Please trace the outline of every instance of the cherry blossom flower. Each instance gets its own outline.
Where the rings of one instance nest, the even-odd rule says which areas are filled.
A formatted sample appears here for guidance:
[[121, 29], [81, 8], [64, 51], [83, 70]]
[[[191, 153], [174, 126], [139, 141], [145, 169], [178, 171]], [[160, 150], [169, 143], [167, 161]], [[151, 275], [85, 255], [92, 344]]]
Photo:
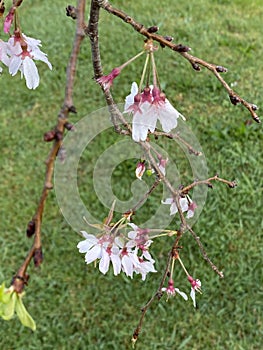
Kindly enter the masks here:
[[183, 292], [182, 292], [177, 288], [174, 287], [174, 283], [173, 279], [169, 279], [168, 283], [168, 287], [166, 288], [162, 288], [162, 291], [166, 292], [167, 294], [168, 299], [169, 297], [174, 296], [177, 294], [181, 295], [184, 299], [184, 300], [188, 300], [188, 299], [187, 295]]
[[[8, 46], [7, 48], [7, 43], [1, 40], [0, 41], [0, 61], [6, 65], [7, 66], [9, 65], [10, 59], [8, 55], [7, 54]], [[2, 69], [0, 66], [0, 71], [2, 71]]]
[[145, 163], [144, 161], [142, 162], [138, 162], [137, 166], [136, 167], [135, 173], [137, 178], [141, 180], [143, 175], [145, 171]]
[[192, 298], [194, 307], [196, 307], [196, 303], [195, 294], [196, 291], [200, 293], [202, 293], [201, 290], [201, 281], [197, 279], [196, 280], [192, 278], [189, 274], [188, 276], [188, 281], [189, 281], [191, 285], [191, 289], [190, 296]]
[[[189, 196], [186, 197], [181, 197], [179, 200], [179, 202], [182, 212], [187, 212], [186, 218], [192, 218], [194, 215], [194, 211], [197, 207], [196, 203], [191, 200]], [[166, 204], [170, 205], [170, 215], [173, 215], [177, 213], [178, 211], [178, 209], [174, 199], [172, 198], [168, 198], [163, 201], [161, 201], [162, 204]]]
[[80, 253], [85, 253], [85, 260], [87, 264], [100, 259], [99, 266], [99, 270], [105, 275], [109, 269], [110, 262], [112, 262], [114, 273], [114, 275], [118, 275], [121, 270], [121, 261], [119, 255], [120, 250], [118, 246], [114, 243], [112, 237], [107, 234], [99, 238], [98, 238], [93, 235], [89, 234], [85, 231], [81, 231], [82, 235], [84, 236], [85, 240], [78, 243], [77, 247]]
[[177, 126], [177, 119], [179, 118], [180, 114], [171, 104], [165, 96], [157, 87], [147, 86], [141, 94], [139, 93], [137, 84], [133, 81], [130, 95], [127, 96], [125, 100], [124, 113], [133, 112], [132, 135], [133, 140], [137, 142], [146, 140], [149, 131], [154, 132], [158, 119], [164, 132], [169, 132]]
[[12, 76], [16, 75], [19, 70], [21, 73], [21, 79], [25, 75], [26, 84], [29, 89], [35, 89], [39, 84], [40, 79], [37, 68], [33, 60], [39, 60], [47, 64], [52, 71], [52, 66], [48, 59], [46, 54], [42, 52], [39, 48], [41, 45], [41, 41], [27, 36], [18, 32], [8, 40], [7, 45], [7, 54], [11, 60], [7, 64], [9, 68], [9, 72]]

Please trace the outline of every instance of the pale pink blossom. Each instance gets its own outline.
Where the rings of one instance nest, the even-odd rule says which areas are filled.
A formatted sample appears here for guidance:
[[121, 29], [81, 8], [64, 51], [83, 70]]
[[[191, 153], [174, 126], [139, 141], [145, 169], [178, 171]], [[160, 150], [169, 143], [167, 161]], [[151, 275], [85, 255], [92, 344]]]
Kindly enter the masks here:
[[99, 238], [98, 238], [93, 235], [89, 234], [85, 231], [81, 231], [82, 235], [84, 236], [85, 240], [78, 243], [77, 247], [80, 253], [85, 253], [85, 260], [87, 264], [91, 263], [97, 260], [100, 260], [99, 265], [99, 269], [104, 275], [109, 269], [110, 262], [113, 264], [114, 275], [118, 275], [121, 270], [121, 261], [119, 256], [120, 250], [118, 246], [114, 243], [112, 238], [110, 235], [106, 234]]
[[196, 307], [196, 302], [195, 295], [196, 291], [200, 293], [202, 293], [201, 290], [201, 281], [197, 279], [196, 280], [194, 279], [189, 274], [188, 276], [188, 281], [189, 281], [191, 285], [191, 289], [190, 296], [192, 298], [194, 307]]
[[177, 288], [174, 287], [174, 283], [173, 279], [169, 279], [168, 283], [168, 287], [164, 288], [162, 288], [162, 291], [167, 293], [168, 298], [172, 296], [175, 296], [177, 294], [181, 295], [184, 299], [184, 300], [188, 300], [188, 299], [187, 295], [183, 292], [182, 292]]
[[[197, 207], [196, 203], [191, 200], [189, 196], [185, 197], [181, 197], [179, 200], [179, 202], [182, 212], [187, 212], [186, 218], [191, 218], [194, 216], [194, 212]], [[178, 209], [175, 201], [174, 198], [168, 198], [163, 201], [161, 201], [162, 204], [166, 204], [170, 205], [170, 215], [173, 215], [177, 213], [178, 211]]]
[[7, 54], [9, 57], [8, 68], [9, 66], [9, 72], [12, 76], [16, 75], [19, 70], [21, 73], [21, 78], [25, 77], [26, 81], [26, 84], [29, 89], [35, 89], [39, 84], [40, 79], [37, 68], [33, 60], [39, 60], [47, 64], [52, 71], [52, 66], [48, 59], [46, 54], [42, 52], [39, 48], [41, 45], [41, 41], [27, 36], [23, 34], [17, 33], [10, 38], [7, 43]]
[[[7, 66], [9, 65], [10, 59], [7, 53], [8, 49], [7, 43], [1, 40], [0, 41], [0, 61], [6, 65]], [[2, 70], [1, 67], [0, 69]]]
[[137, 142], [146, 140], [149, 131], [154, 132], [158, 119], [164, 132], [169, 132], [177, 126], [177, 119], [179, 118], [180, 114], [170, 103], [163, 92], [162, 92], [156, 87], [146, 87], [140, 95], [139, 93], [137, 84], [133, 81], [131, 89], [131, 94], [127, 96], [125, 100], [124, 113], [131, 112], [133, 113], [132, 131], [132, 139]]

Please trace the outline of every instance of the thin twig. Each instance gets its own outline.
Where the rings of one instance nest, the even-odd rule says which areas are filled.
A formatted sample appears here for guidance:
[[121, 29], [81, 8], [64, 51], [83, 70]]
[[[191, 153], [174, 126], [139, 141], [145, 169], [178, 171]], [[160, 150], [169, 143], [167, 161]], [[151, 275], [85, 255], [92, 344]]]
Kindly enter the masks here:
[[133, 28], [135, 30], [147, 38], [159, 42], [162, 47], [167, 47], [177, 52], [191, 63], [192, 67], [197, 71], [201, 70], [200, 65], [212, 72], [226, 90], [230, 98], [231, 103], [235, 105], [240, 104], [247, 108], [250, 113], [252, 117], [257, 123], [261, 122], [258, 116], [255, 111], [257, 110], [257, 106], [248, 102], [236, 93], [225, 81], [220, 74], [226, 72], [227, 69], [219, 65], [209, 63], [199, 58], [189, 54], [190, 48], [184, 45], [180, 44], [174, 44], [170, 41], [166, 39], [167, 37], [151, 32], [145, 27], [130, 16], [124, 12], [118, 9], [113, 7], [107, 0], [96, 0], [97, 6], [99, 6], [111, 14], [116, 16], [121, 19], [126, 23], [130, 24]]
[[[67, 70], [67, 77], [65, 93], [64, 103], [59, 113], [56, 128], [56, 138], [46, 161], [46, 166], [45, 181], [44, 185], [35, 214], [33, 217], [34, 229], [34, 240], [32, 246], [13, 279], [12, 284], [17, 292], [21, 292], [24, 286], [26, 278], [26, 272], [29, 265], [36, 252], [41, 251], [41, 233], [42, 217], [47, 197], [51, 189], [53, 188], [52, 181], [54, 166], [57, 154], [61, 145], [64, 132], [64, 126], [67, 121], [69, 113], [73, 111], [73, 104], [72, 100], [73, 86], [75, 76], [77, 59], [81, 43], [85, 36], [83, 32], [85, 5], [86, 0], [78, 0], [78, 15], [76, 25], [76, 32], [72, 50]], [[39, 265], [40, 261], [35, 261], [36, 265]]]

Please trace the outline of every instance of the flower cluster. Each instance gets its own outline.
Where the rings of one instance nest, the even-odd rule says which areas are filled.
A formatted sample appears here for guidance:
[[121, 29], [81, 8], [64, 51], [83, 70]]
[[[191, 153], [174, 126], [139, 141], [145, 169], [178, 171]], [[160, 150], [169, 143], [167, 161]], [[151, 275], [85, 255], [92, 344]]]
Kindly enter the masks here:
[[78, 247], [80, 253], [85, 253], [85, 260], [87, 264], [100, 260], [99, 265], [99, 270], [105, 275], [109, 269], [110, 263], [112, 263], [114, 275], [118, 275], [122, 271], [129, 277], [133, 278], [133, 273], [140, 274], [142, 275], [142, 280], [145, 280], [147, 273], [152, 272], [156, 272], [154, 265], [155, 261], [152, 258], [148, 250], [152, 242], [148, 236], [148, 230], [141, 229], [133, 224], [129, 223], [133, 230], [127, 233], [127, 237], [120, 235], [116, 236], [108, 232], [99, 237], [89, 234], [85, 231], [80, 231], [85, 239], [85, 240], [78, 243], [77, 247]]
[[163, 92], [156, 86], [146, 86], [142, 92], [139, 92], [136, 82], [132, 82], [131, 94], [127, 96], [125, 100], [124, 113], [130, 112], [133, 114], [132, 131], [132, 139], [137, 142], [146, 140], [149, 131], [154, 133], [157, 122], [159, 119], [163, 131], [168, 133], [177, 126], [177, 119], [179, 118], [180, 114], [170, 103]]
[[[187, 197], [181, 197], [179, 200], [179, 202], [182, 212], [187, 212], [186, 218], [191, 218], [194, 216], [194, 212], [197, 207], [196, 203], [191, 200], [189, 196], [185, 196]], [[162, 201], [162, 204], [166, 204], [170, 205], [170, 215], [173, 215], [177, 213], [178, 211], [178, 209], [175, 201], [174, 198], [167, 198], [166, 200]]]
[[25, 77], [27, 87], [30, 89], [37, 89], [40, 80], [37, 68], [33, 60], [39, 60], [47, 64], [52, 71], [52, 65], [48, 60], [47, 55], [40, 50], [41, 41], [27, 36], [23, 34], [18, 31], [15, 31], [15, 34], [11, 36], [7, 42], [0, 40], [0, 61], [4, 64], [9, 68], [9, 72], [12, 76], [16, 75], [19, 70], [21, 73], [21, 78]]

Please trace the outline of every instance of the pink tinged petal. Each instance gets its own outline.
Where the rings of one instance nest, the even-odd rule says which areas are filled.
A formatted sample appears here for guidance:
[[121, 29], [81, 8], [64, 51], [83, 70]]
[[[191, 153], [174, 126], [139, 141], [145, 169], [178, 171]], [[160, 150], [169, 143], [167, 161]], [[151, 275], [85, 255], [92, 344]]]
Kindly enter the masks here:
[[94, 242], [95, 245], [98, 241], [98, 238], [91, 234], [89, 234], [85, 231], [80, 231], [84, 238], [88, 239], [90, 242]]
[[32, 59], [27, 56], [27, 57], [24, 58], [23, 63], [23, 72], [26, 80], [26, 84], [29, 89], [35, 89], [38, 87], [39, 83], [39, 76], [37, 68], [35, 64]]
[[187, 218], [192, 218], [194, 215], [194, 211], [192, 210], [188, 210], [186, 217]]
[[111, 254], [110, 258], [112, 262], [114, 273], [114, 275], [118, 275], [121, 271], [121, 260], [118, 254]]
[[6, 65], [7, 66], [9, 66], [10, 60], [10, 59], [7, 54], [7, 43], [4, 43], [6, 42], [0, 40], [0, 61]]
[[134, 273], [133, 263], [129, 257], [130, 256], [126, 255], [122, 257], [122, 268], [126, 275], [132, 278], [133, 278], [133, 271]]
[[138, 231], [139, 227], [133, 223], [132, 222], [127, 224], [129, 225], [129, 226], [133, 228], [134, 231], [130, 231], [130, 232], [134, 232]]
[[103, 272], [101, 273], [106, 274], [109, 269], [110, 259], [110, 257], [108, 253], [103, 249], [102, 248], [101, 254], [102, 252], [102, 256], [99, 264], [99, 268], [100, 272]]
[[98, 245], [96, 245], [88, 251], [85, 256], [85, 260], [87, 264], [88, 264], [96, 260], [97, 259], [101, 258], [102, 254], [102, 250], [100, 246]]
[[82, 241], [78, 243], [77, 248], [78, 248], [80, 253], [85, 253], [90, 249], [90, 245], [88, 241], [86, 240], [84, 241]]
[[173, 198], [168, 198], [163, 201], [162, 199], [161, 203], [163, 204], [167, 204], [170, 205], [174, 202]]
[[131, 88], [131, 94], [127, 96], [125, 100], [124, 113], [129, 112], [128, 110], [131, 105], [133, 105], [134, 101], [134, 97], [138, 92], [138, 87], [136, 82], [133, 82]]
[[13, 56], [10, 61], [9, 68], [9, 72], [12, 76], [16, 75], [22, 64], [22, 61], [21, 56]]
[[177, 120], [180, 114], [179, 113], [170, 103], [166, 98], [164, 105], [159, 106], [158, 109], [158, 119], [159, 119], [162, 126], [163, 131], [168, 132], [169, 132], [177, 126]]
[[39, 60], [47, 64], [50, 70], [52, 70], [52, 66], [48, 59], [46, 54], [45, 54], [39, 50], [35, 51], [30, 52], [31, 55], [34, 60]]
[[132, 137], [135, 142], [145, 141], [147, 137], [148, 133], [148, 126], [143, 123], [142, 122], [142, 117], [139, 113], [135, 113], [137, 114], [134, 114], [132, 125]]
[[184, 212], [188, 210], [188, 200], [185, 198], [180, 198], [179, 202], [182, 212]]
[[170, 215], [174, 215], [175, 214], [179, 211], [178, 210], [177, 206], [175, 202], [173, 202], [170, 207]]

